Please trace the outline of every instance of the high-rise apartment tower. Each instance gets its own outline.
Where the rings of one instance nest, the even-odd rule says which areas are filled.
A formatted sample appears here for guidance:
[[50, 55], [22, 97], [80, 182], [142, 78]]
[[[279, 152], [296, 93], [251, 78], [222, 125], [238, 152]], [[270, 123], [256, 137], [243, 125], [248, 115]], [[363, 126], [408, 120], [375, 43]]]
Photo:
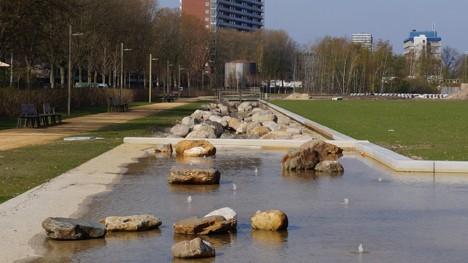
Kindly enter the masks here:
[[204, 21], [206, 27], [213, 31], [214, 31], [218, 28], [226, 28], [235, 29], [241, 31], [254, 31], [263, 28], [264, 24], [264, 0], [180, 0], [180, 9], [183, 14], [190, 15], [197, 17]]

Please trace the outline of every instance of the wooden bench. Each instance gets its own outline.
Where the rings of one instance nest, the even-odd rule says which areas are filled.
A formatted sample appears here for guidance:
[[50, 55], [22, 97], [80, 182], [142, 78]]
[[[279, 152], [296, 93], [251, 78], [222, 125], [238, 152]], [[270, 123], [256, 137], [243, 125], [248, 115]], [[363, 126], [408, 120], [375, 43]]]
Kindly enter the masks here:
[[32, 128], [38, 128], [43, 126], [44, 119], [38, 113], [36, 107], [32, 104], [22, 104], [21, 107], [21, 113], [17, 120], [17, 128], [25, 128], [23, 127]]
[[43, 106], [43, 114], [40, 114], [40, 116], [45, 122], [44, 124], [48, 126], [50, 125], [54, 125], [59, 124], [62, 122], [62, 118], [61, 114], [56, 113], [54, 107], [51, 107], [49, 103], [44, 103]]
[[108, 112], [127, 112], [129, 108], [128, 105], [128, 103], [121, 102], [120, 98], [113, 97], [109, 97], [108, 100]]

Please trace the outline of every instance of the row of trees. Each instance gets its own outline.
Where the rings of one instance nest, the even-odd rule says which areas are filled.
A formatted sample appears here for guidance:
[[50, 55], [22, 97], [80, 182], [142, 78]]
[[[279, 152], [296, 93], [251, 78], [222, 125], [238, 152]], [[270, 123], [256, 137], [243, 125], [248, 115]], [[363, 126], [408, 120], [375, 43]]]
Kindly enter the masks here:
[[[440, 60], [424, 53], [417, 62], [394, 53], [389, 42], [379, 41], [372, 50], [361, 47], [344, 38], [326, 37], [311, 46], [301, 47], [284, 31], [262, 30], [251, 33], [220, 29], [215, 33], [211, 32], [196, 18], [182, 15], [176, 9], [159, 9], [155, 0], [0, 0], [0, 59], [7, 62], [14, 56], [14, 83], [20, 87], [45, 86], [37, 83], [37, 79], [48, 79], [46, 85], [53, 88], [65, 86], [67, 77], [69, 24], [75, 33], [72, 39], [73, 76], [75, 82], [106, 83], [116, 87], [121, 82], [146, 87], [149, 77], [149, 53], [154, 56], [153, 79], [162, 86], [177, 86], [179, 78], [186, 87], [208, 87], [208, 81], [214, 86], [222, 86], [225, 62], [240, 59], [257, 62], [260, 80], [296, 80], [304, 82], [304, 88], [311, 93], [337, 93], [344, 94], [354, 92], [407, 91], [430, 90], [438, 84], [441, 76], [445, 79], [467, 79], [467, 57], [450, 48], [444, 48]], [[122, 42], [125, 50], [123, 57], [124, 71], [120, 70]], [[4, 83], [9, 77], [4, 73]]]
[[346, 38], [325, 37], [301, 53], [299, 60], [299, 68], [307, 90], [312, 93], [327, 94], [342, 94], [372, 92], [436, 92], [437, 87], [457, 83], [461, 81], [466, 81], [468, 68], [466, 55], [461, 55], [453, 48], [445, 47], [439, 56], [432, 55], [430, 51], [424, 52], [417, 58], [415, 56], [395, 54], [389, 42], [378, 41], [371, 50], [353, 42]]
[[[122, 72], [124, 83], [136, 83], [140, 86], [147, 85], [149, 66], [149, 53], [155, 58], [152, 74], [155, 80], [163, 86], [175, 86], [180, 77], [185, 86], [208, 86], [208, 79], [214, 85], [223, 85], [224, 62], [237, 59], [244, 59], [258, 62], [263, 77], [289, 79], [293, 55], [297, 50], [296, 43], [283, 31], [260, 31], [253, 33], [247, 33], [220, 29], [215, 34], [206, 29], [203, 23], [196, 18], [182, 15], [175, 9], [159, 9], [155, 0], [0, 0], [0, 59], [9, 62], [10, 56], [14, 56], [14, 83], [21, 87], [44, 86], [38, 79], [48, 79], [46, 85], [53, 88], [65, 86], [67, 77], [69, 26], [72, 25], [72, 54], [73, 76], [75, 82], [102, 83], [118, 86]], [[122, 42], [124, 46], [124, 71], [120, 70]]]

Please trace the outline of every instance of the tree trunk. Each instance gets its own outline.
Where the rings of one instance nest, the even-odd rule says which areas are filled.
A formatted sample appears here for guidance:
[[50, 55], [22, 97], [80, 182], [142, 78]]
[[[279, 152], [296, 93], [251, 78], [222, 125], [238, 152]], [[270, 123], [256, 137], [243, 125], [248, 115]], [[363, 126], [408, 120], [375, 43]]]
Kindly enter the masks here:
[[66, 87], [65, 86], [65, 68], [62, 66], [60, 66], [60, 83], [62, 88]]
[[79, 72], [78, 77], [78, 82], [81, 83], [82, 81], [82, 68], [80, 64], [78, 67], [78, 74]]
[[52, 62], [49, 76], [50, 78], [49, 77], [50, 84], [50, 88], [53, 89], [55, 88], [55, 68], [53, 63]]

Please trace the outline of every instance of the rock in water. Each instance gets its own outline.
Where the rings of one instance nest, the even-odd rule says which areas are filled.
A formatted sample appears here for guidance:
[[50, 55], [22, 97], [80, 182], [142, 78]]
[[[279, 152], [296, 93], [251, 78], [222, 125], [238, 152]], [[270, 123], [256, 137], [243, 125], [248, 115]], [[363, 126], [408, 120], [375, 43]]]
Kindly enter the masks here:
[[156, 145], [155, 149], [155, 153], [167, 155], [172, 155], [173, 149], [171, 144], [164, 144], [160, 145]]
[[216, 210], [215, 210], [204, 216], [204, 217], [217, 216], [221, 216], [225, 218], [228, 222], [230, 222], [234, 230], [236, 228], [237, 224], [237, 213], [232, 209], [228, 207], [226, 207]]
[[323, 161], [335, 161], [342, 156], [342, 149], [334, 145], [321, 141], [311, 141], [304, 144], [297, 150], [290, 151], [282, 160], [282, 166], [283, 170], [293, 171], [298, 170], [313, 170], [317, 164]]
[[251, 225], [254, 230], [260, 230], [277, 231], [286, 230], [288, 226], [288, 219], [287, 215], [283, 212], [279, 210], [270, 210], [266, 211], [257, 211], [255, 215], [251, 217]]
[[177, 221], [173, 226], [174, 232], [178, 234], [193, 235], [203, 235], [220, 234], [224, 234], [230, 232], [235, 232], [237, 226], [233, 220], [227, 220], [222, 216], [209, 216], [201, 218], [194, 217], [181, 220]]
[[[214, 156], [216, 153], [216, 148], [209, 142], [205, 140], [183, 140], [181, 141], [175, 145], [175, 149], [177, 156], [182, 157], [205, 157]], [[204, 151], [200, 151], [200, 148], [204, 149], [202, 150]], [[197, 148], [195, 149], [193, 151], [193, 148]]]
[[340, 148], [332, 144], [327, 143], [323, 141], [318, 141], [314, 140], [316, 141], [311, 141], [306, 143], [301, 146], [300, 145], [300, 149], [311, 149], [319, 154], [320, 161], [330, 160], [333, 161], [337, 160], [343, 156], [343, 149]]
[[315, 171], [320, 172], [330, 173], [334, 173], [339, 174], [344, 172], [344, 169], [342, 165], [337, 161], [333, 161], [325, 160], [327, 161], [322, 161], [318, 163], [315, 167]]
[[153, 229], [158, 228], [161, 224], [161, 220], [151, 215], [136, 215], [132, 216], [122, 216], [120, 217], [116, 216], [106, 217], [104, 221], [105, 226], [107, 231], [144, 231]]
[[172, 135], [173, 135], [180, 137], [184, 137], [188, 135], [190, 131], [190, 128], [187, 126], [182, 124], [178, 124], [173, 127], [172, 127], [170, 131]]
[[83, 240], [88, 239], [101, 238], [105, 236], [106, 230], [104, 225], [84, 220], [67, 218], [55, 218], [49, 217], [42, 222], [42, 226], [45, 230], [48, 237], [52, 239], [59, 240]]
[[171, 184], [176, 184], [199, 185], [210, 185], [219, 184], [220, 180], [220, 171], [213, 169], [177, 169], [173, 168], [170, 173], [167, 181]]
[[215, 257], [216, 254], [215, 249], [209, 242], [205, 241], [198, 237], [190, 241], [183, 241], [176, 244], [172, 246], [172, 255], [177, 258], [193, 259], [194, 258], [204, 258]]

